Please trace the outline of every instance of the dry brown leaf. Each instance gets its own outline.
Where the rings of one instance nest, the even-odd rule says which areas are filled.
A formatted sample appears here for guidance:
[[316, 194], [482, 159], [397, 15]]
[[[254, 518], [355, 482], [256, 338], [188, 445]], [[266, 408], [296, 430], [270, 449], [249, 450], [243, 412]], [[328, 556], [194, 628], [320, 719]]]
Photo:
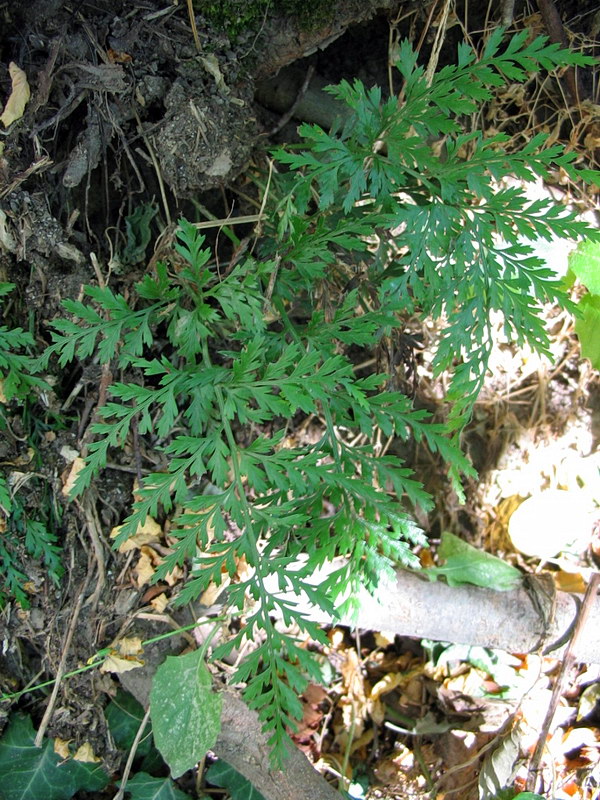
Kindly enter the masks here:
[[140, 655], [143, 651], [143, 646], [142, 639], [138, 636], [129, 636], [131, 637], [126, 637], [119, 640], [115, 643], [113, 643], [113, 649], [123, 656]]
[[69, 470], [68, 475], [62, 489], [62, 495], [67, 498], [68, 498], [72, 490], [78, 475], [81, 472], [85, 465], [85, 460], [78, 455], [73, 461]]
[[0, 120], [7, 129], [14, 122], [22, 117], [27, 103], [30, 98], [30, 89], [25, 72], [13, 62], [9, 63], [9, 72], [12, 83], [11, 93], [4, 108]]
[[311, 683], [305, 689], [302, 696], [307, 703], [316, 706], [325, 700], [328, 696], [326, 689], [320, 685]]
[[92, 747], [89, 742], [86, 742], [80, 746], [73, 756], [73, 759], [80, 762], [89, 763], [97, 763], [101, 762], [101, 758], [95, 755]]
[[178, 581], [182, 578], [183, 574], [183, 569], [177, 565], [173, 570], [169, 572], [164, 576], [164, 580], [170, 588], [171, 587], [175, 586]]

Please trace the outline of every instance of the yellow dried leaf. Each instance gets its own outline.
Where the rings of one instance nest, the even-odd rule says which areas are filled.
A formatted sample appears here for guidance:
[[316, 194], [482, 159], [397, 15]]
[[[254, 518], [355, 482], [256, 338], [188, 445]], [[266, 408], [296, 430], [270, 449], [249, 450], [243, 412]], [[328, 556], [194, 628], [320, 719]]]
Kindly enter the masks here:
[[5, 106], [0, 119], [5, 127], [9, 127], [12, 123], [22, 117], [27, 103], [30, 98], [30, 89], [25, 72], [13, 62], [9, 63], [9, 72], [12, 83], [11, 93]]
[[395, 639], [395, 633], [387, 631], [375, 632], [375, 642], [377, 647], [386, 647], [394, 643]]
[[4, 385], [2, 380], [0, 380], [0, 403], [7, 404], [8, 402], [4, 389]]
[[[129, 538], [119, 546], [118, 551], [124, 553], [137, 548], [140, 549], [144, 545], [154, 542], [160, 541], [162, 535], [162, 531], [161, 527], [152, 517], [148, 516], [143, 525], [138, 525], [135, 534]], [[123, 526], [120, 525], [113, 528], [110, 533], [110, 538], [113, 539], [117, 537]]]
[[183, 575], [183, 570], [180, 566], [175, 566], [173, 570], [165, 574], [164, 580], [168, 586], [172, 587], [180, 580]]
[[54, 745], [53, 747], [55, 754], [64, 759], [68, 758], [70, 757], [69, 748], [69, 740], [64, 740], [57, 737], [54, 741]]
[[115, 652], [107, 656], [100, 668], [100, 671], [104, 673], [109, 672], [121, 674], [144, 666], [144, 662], [132, 656], [128, 657], [120, 656]]
[[101, 757], [96, 756], [91, 745], [87, 741], [81, 745], [73, 756], [73, 759], [80, 762], [89, 763], [97, 763], [101, 762]]
[[236, 559], [236, 576], [240, 582], [244, 582], [250, 580], [253, 576], [255, 571], [254, 568], [249, 565], [244, 555], [243, 555]]
[[339, 649], [342, 645], [344, 641], [344, 633], [341, 629], [337, 628], [333, 628], [328, 635], [332, 648]]
[[370, 698], [374, 700], [391, 691], [406, 681], [406, 676], [402, 673], [389, 673], [376, 683], [372, 688]]
[[230, 576], [225, 575], [219, 584], [211, 582], [207, 588], [202, 594], [200, 598], [200, 603], [204, 606], [210, 607], [210, 606], [214, 605], [218, 598], [231, 582]]
[[162, 613], [168, 605], [168, 600], [167, 596], [163, 593], [151, 599], [150, 604], [158, 613]]
[[587, 588], [587, 584], [584, 576], [579, 572], [567, 572], [563, 570], [553, 573], [553, 576], [557, 589], [563, 592], [584, 594]]
[[156, 572], [151, 559], [146, 552], [141, 552], [139, 559], [133, 571], [136, 576], [136, 585], [139, 589], [144, 585], [150, 582]]
[[62, 489], [62, 495], [68, 498], [73, 488], [78, 475], [81, 472], [85, 465], [84, 459], [78, 456], [73, 461], [66, 480]]
[[131, 636], [129, 637], [124, 637], [113, 644], [114, 649], [121, 655], [123, 656], [140, 655], [143, 651], [142, 639], [138, 636]]

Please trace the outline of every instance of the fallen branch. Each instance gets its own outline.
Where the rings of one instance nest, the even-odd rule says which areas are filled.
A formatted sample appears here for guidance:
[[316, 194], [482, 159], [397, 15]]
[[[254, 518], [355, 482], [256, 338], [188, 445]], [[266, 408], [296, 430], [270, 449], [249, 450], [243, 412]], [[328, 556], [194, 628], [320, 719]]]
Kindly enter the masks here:
[[[342, 620], [345, 624], [369, 630], [388, 631], [397, 635], [481, 646], [516, 653], [550, 650], [556, 656], [564, 651], [576, 620], [579, 603], [576, 595], [557, 591], [550, 604], [548, 619], [544, 620], [532, 592], [523, 587], [515, 591], [503, 592], [466, 585], [453, 587], [441, 582], [433, 582], [405, 570], [398, 570], [394, 582], [382, 582], [374, 598], [363, 590], [358, 597], [358, 611], [355, 617]], [[600, 598], [595, 597], [587, 624], [573, 655], [576, 661], [600, 664]], [[295, 600], [311, 619], [327, 624], [333, 622], [323, 612], [309, 605], [306, 599], [290, 595], [289, 600]], [[315, 584], [321, 581], [333, 567], [329, 567], [314, 577]]]

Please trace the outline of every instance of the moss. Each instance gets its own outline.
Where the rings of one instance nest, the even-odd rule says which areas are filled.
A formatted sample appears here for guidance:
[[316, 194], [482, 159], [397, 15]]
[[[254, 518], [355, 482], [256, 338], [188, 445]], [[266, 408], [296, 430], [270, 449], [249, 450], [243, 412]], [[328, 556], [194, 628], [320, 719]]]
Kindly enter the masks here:
[[301, 29], [309, 31], [327, 23], [332, 17], [333, 5], [330, 0], [207, 0], [194, 0], [196, 7], [214, 26], [222, 30], [234, 41], [245, 31], [257, 32], [266, 18], [281, 14], [288, 15], [296, 19]]

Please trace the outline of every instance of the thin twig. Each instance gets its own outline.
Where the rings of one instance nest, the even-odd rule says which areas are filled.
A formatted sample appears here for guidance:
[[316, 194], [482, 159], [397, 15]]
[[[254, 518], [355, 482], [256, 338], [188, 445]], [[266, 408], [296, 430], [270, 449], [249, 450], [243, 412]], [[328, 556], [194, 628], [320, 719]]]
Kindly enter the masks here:
[[258, 222], [265, 218], [265, 214], [254, 214], [252, 215], [245, 215], [216, 219], [200, 222], [193, 223], [194, 227], [198, 229], [206, 229], [227, 226], [237, 224], [242, 224], [254, 222]]
[[588, 618], [594, 604], [600, 583], [600, 573], [595, 573], [589, 583], [572, 634], [571, 638], [564, 655], [560, 671], [555, 683], [547, 712], [540, 730], [538, 741], [529, 765], [529, 770], [526, 785], [527, 791], [534, 792], [542, 756], [546, 742], [559, 700], [563, 692], [566, 679], [574, 661], [574, 650], [581, 633], [584, 629]]
[[83, 513], [88, 531], [93, 547], [97, 565], [97, 582], [93, 593], [85, 604], [91, 604], [92, 610], [96, 609], [99, 598], [106, 581], [106, 573], [103, 546], [100, 537], [101, 526], [95, 506], [90, 497], [88, 492], [83, 498], [80, 507]]
[[130, 749], [128, 757], [122, 776], [119, 790], [115, 796], [114, 800], [123, 800], [125, 789], [137, 750], [142, 738], [144, 731], [149, 719], [151, 706], [150, 703], [142, 720]]
[[195, 19], [193, 4], [193, 0], [187, 0], [187, 5], [189, 18], [193, 36], [197, 52], [200, 53], [202, 49], [201, 46]]
[[91, 572], [89, 570], [86, 578], [81, 587], [71, 618], [63, 646], [61, 658], [58, 667], [52, 692], [36, 735], [34, 743], [36, 747], [41, 747], [43, 738], [55, 706], [59, 690], [62, 677], [65, 671], [66, 661], [77, 622], [81, 609], [85, 592], [90, 579]]
[[302, 99], [308, 90], [310, 83], [315, 71], [315, 67], [311, 64], [308, 69], [303, 82], [294, 101], [286, 113], [281, 117], [279, 121], [269, 132], [269, 136], [272, 136], [279, 132], [292, 118]]

